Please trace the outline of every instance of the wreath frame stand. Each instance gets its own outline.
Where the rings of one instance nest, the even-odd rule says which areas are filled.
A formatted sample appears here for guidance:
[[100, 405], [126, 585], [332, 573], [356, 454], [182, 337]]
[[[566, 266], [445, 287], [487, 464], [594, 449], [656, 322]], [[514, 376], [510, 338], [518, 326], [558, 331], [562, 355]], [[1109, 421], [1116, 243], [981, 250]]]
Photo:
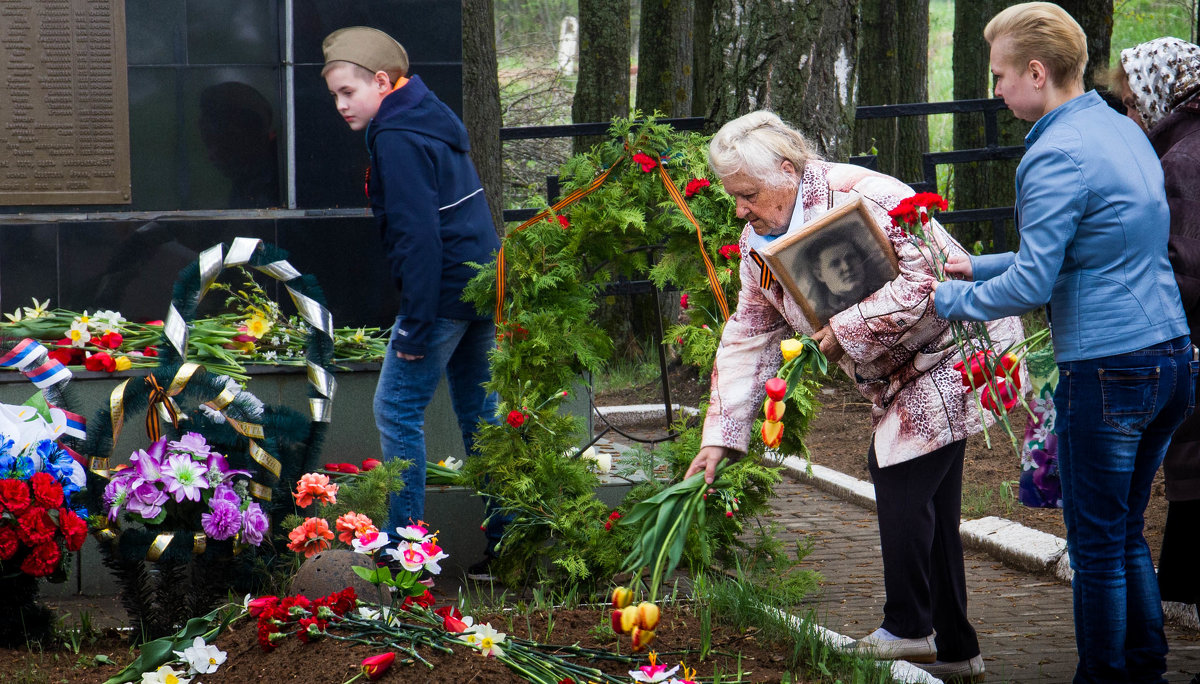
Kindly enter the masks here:
[[[129, 378], [112, 391], [108, 406], [97, 411], [88, 428], [84, 451], [90, 458], [89, 494], [94, 511], [103, 511], [102, 492], [110, 474], [109, 461], [127, 415], [145, 412], [147, 433], [153, 441], [161, 432], [175, 439], [185, 431], [198, 432], [229, 460], [231, 467], [252, 472], [249, 493], [269, 515], [274, 530], [286, 513], [292, 512], [290, 484], [316, 465], [329, 423], [336, 382], [332, 374], [333, 324], [315, 277], [302, 275], [287, 262], [287, 252], [256, 239], [238, 238], [228, 245], [221, 243], [202, 252], [197, 261], [182, 270], [173, 290], [173, 301], [165, 319], [158, 367], [142, 378]], [[207, 613], [233, 590], [252, 593], [275, 560], [271, 536], [258, 548], [238, 545], [232, 540], [209, 540], [200, 529], [159, 527], [123, 528], [111, 524], [96, 530], [103, 563], [114, 573], [121, 587], [121, 600], [133, 623], [135, 638], [155, 638], [172, 633], [192, 616]], [[306, 347], [309, 417], [283, 405], [265, 405], [228, 376], [210, 373], [201, 365], [186, 361], [188, 332], [200, 301], [225, 267], [250, 267], [283, 283], [309, 329]], [[195, 402], [184, 410], [180, 402]]]

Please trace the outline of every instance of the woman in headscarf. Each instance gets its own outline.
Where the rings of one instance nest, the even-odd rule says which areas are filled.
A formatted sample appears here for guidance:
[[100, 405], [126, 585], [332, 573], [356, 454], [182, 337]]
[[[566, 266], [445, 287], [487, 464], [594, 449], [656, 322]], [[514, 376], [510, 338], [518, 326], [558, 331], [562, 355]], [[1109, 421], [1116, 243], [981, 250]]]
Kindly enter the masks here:
[[976, 281], [950, 280], [938, 284], [934, 299], [938, 313], [951, 320], [985, 320], [1047, 306], [1060, 378], [1054, 397], [1065, 523], [1073, 581], [1074, 622], [1079, 660], [1074, 682], [1164, 682], [1167, 649], [1161, 603], [1151, 555], [1142, 530], [1152, 483], [1173, 433], [1194, 406], [1196, 365], [1185, 316], [1166, 251], [1170, 219], [1159, 161], [1143, 133], [1093, 91], [1082, 89], [1088, 42], [1082, 29], [1068, 13], [1053, 3], [1031, 2], [1011, 6], [995, 16], [985, 28], [996, 92], [1018, 118], [1033, 122], [1016, 178], [1020, 241], [1019, 252], [962, 259], [953, 254], [946, 270]]
[[[1122, 51], [1121, 64], [1112, 71], [1114, 90], [1121, 96], [1129, 117], [1145, 131], [1162, 164], [1170, 216], [1169, 255], [1193, 340], [1200, 336], [1200, 46], [1172, 37], [1162, 37]], [[1192, 414], [1175, 433], [1164, 460], [1168, 511], [1158, 568], [1158, 582], [1163, 600], [1195, 605], [1200, 602], [1200, 546], [1195, 541], [1196, 530], [1200, 528], [1200, 415]]]
[[[829, 360], [842, 368], [872, 405], [873, 434], [867, 462], [875, 488], [886, 597], [881, 627], [856, 642], [855, 651], [882, 659], [906, 659], [943, 679], [972, 680], [985, 674], [979, 643], [968, 617], [963, 553], [959, 532], [965, 439], [986, 427], [954, 364], [961, 359], [947, 321], [935, 315], [929, 298], [936, 278], [923, 254], [886, 213], [914, 192], [899, 180], [861, 167], [822, 161], [800, 133], [769, 112], [754, 112], [724, 124], [709, 144], [709, 165], [736, 202], [738, 218], [748, 221], [741, 238], [741, 288], [737, 309], [724, 326], [714, 365], [711, 396], [700, 449], [685, 475], [703, 471], [712, 483], [716, 465], [725, 458], [737, 459], [747, 452], [752, 427], [765, 395], [764, 382], [775, 375], [782, 361], [780, 342], [798, 332], [813, 336]], [[825, 326], [815, 332], [803, 310], [765, 266], [757, 251], [840, 205], [860, 197], [888, 238], [899, 263], [899, 276], [834, 312]], [[1006, 317], [987, 326], [998, 351], [1023, 338], [1019, 319]], [[931, 239], [965, 258], [966, 251], [933, 219], [927, 228]]]

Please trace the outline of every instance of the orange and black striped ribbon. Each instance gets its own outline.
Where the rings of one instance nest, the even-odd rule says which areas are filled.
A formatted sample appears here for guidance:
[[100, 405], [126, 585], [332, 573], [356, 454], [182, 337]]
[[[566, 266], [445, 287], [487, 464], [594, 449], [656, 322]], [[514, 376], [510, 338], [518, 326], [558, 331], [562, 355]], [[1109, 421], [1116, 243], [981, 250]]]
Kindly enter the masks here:
[[749, 253], [753, 261], [760, 267], [761, 271], [759, 286], [763, 289], [769, 289], [774, 282], [774, 278], [765, 261], [757, 252], [752, 249]]
[[[544, 210], [515, 228], [513, 232], [517, 232], [548, 218], [553, 210], [555, 214], [598, 189], [607, 179], [612, 172], [623, 160], [619, 159], [595, 179], [587, 187], [576, 190], [552, 205], [551, 209]], [[503, 240], [497, 256], [497, 296], [495, 312], [495, 321], [498, 326], [503, 320], [503, 305], [506, 294], [506, 286], [505, 282], [506, 266]]]
[[153, 443], [161, 437], [161, 429], [158, 411], [156, 409], [161, 405], [165, 410], [166, 416], [170, 419], [174, 427], [178, 428], [179, 418], [178, 411], [167, 392], [161, 386], [153, 375], [148, 375], [145, 380], [151, 387], [146, 416], [146, 427], [149, 438]]
[[716, 273], [703, 241], [701, 227], [688, 207], [682, 194], [670, 178], [662, 164], [659, 164], [658, 169], [664, 186], [667, 190], [672, 199], [695, 228], [699, 244], [700, 253], [704, 263], [708, 281], [724, 320], [729, 318], [728, 304], [722, 287], [717, 279]]

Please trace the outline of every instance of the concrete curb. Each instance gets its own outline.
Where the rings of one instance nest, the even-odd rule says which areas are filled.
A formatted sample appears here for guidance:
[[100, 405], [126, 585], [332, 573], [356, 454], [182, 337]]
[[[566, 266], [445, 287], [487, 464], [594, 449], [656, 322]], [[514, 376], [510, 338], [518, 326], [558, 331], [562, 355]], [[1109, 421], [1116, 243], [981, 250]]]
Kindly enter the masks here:
[[[1030, 528], [1016, 522], [994, 516], [965, 521], [959, 526], [964, 547], [987, 553], [1004, 564], [1023, 571], [1048, 574], [1069, 585], [1073, 574], [1070, 565], [1065, 540], [1054, 535]], [[810, 483], [818, 488], [869, 509], [875, 510], [874, 488], [872, 484], [794, 456], [787, 456], [776, 462], [797, 478]], [[1200, 616], [1194, 606], [1170, 602], [1163, 602], [1164, 617], [1179, 627], [1200, 632]]]
[[[664, 404], [650, 404], [615, 406], [601, 406], [595, 407], [594, 415], [616, 426], [624, 426], [653, 421], [665, 420]], [[672, 413], [676, 415], [682, 412], [690, 416], [697, 416], [699, 412], [698, 408], [677, 404], [672, 404]]]

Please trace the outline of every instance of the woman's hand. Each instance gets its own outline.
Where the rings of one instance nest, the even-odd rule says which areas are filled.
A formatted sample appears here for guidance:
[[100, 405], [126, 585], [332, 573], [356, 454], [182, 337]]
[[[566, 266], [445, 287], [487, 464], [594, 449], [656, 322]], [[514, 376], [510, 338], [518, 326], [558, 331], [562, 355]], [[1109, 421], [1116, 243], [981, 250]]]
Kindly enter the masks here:
[[720, 461], [727, 458], [734, 460], [740, 456], [740, 452], [726, 447], [714, 446], [707, 446], [701, 448], [693, 460], [684, 476], [685, 480], [701, 470], [705, 471], [705, 481], [710, 484], [714, 482], [715, 476], [715, 470]]
[[831, 364], [837, 364], [844, 355], [844, 350], [838, 341], [830, 326], [826, 326], [812, 335], [812, 339], [818, 343], [820, 350]]
[[948, 277], [958, 277], [965, 280], [973, 280], [973, 270], [970, 257], [964, 254], [958, 253], [952, 253], [947, 258], [944, 269]]

